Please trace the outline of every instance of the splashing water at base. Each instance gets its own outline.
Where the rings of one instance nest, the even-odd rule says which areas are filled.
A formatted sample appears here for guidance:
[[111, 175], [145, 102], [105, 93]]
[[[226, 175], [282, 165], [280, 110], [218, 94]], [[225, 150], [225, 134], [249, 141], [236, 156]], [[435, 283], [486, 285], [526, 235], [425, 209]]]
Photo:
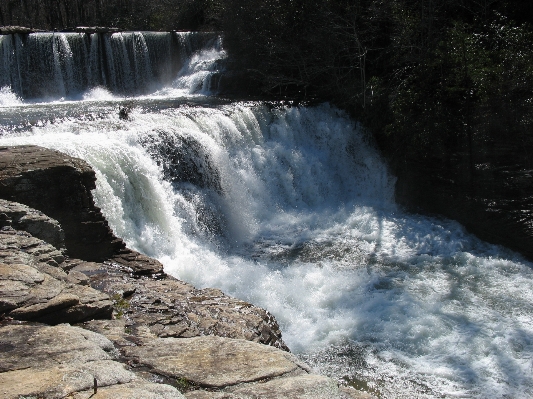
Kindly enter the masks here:
[[0, 107], [9, 106], [13, 106], [22, 104], [22, 100], [14, 93], [12, 91], [10, 87], [6, 86], [0, 88]]
[[131, 112], [129, 120], [120, 120], [114, 102], [95, 103], [85, 108], [75, 104], [62, 104], [62, 116], [50, 117], [57, 105], [40, 111], [31, 107], [5, 108], [0, 145], [33, 144], [53, 148], [87, 160], [95, 170], [98, 179], [95, 197], [117, 235], [124, 237], [129, 246], [163, 261], [167, 272], [199, 287], [214, 287], [270, 310], [277, 317], [289, 347], [319, 370], [384, 398], [476, 397], [480, 398], [533, 397], [533, 272], [530, 264], [511, 252], [476, 240], [455, 222], [401, 213], [393, 203], [393, 180], [362, 130], [339, 111], [326, 105], [310, 108], [271, 108], [257, 103], [199, 106], [161, 107], [156, 100], [144, 99]]

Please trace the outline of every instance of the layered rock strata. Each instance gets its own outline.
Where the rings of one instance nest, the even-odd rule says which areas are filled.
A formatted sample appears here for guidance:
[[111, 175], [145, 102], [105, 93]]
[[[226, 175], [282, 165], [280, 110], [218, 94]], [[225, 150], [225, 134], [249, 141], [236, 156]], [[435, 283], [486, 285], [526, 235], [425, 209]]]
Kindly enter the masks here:
[[122, 240], [114, 235], [100, 209], [95, 206], [91, 192], [95, 187], [96, 178], [93, 170], [85, 161], [71, 157], [56, 151], [34, 146], [16, 146], [12, 147], [0, 147], [0, 198], [25, 204], [42, 212], [59, 222], [64, 231], [66, 248], [69, 256], [90, 261], [103, 261], [112, 258], [118, 263], [127, 264], [137, 274], [148, 274], [161, 273], [164, 267], [158, 262], [126, 247]]

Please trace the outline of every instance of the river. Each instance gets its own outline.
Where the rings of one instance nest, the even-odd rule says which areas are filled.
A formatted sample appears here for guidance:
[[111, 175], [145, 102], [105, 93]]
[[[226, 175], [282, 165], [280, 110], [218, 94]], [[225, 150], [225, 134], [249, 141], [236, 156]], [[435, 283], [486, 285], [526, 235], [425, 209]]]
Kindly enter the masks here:
[[309, 107], [293, 107], [281, 104], [231, 101], [216, 97], [216, 83], [223, 75], [224, 50], [220, 38], [207, 34], [138, 32], [90, 35], [57, 33], [0, 36], [0, 145], [34, 144], [55, 149], [86, 160], [97, 173], [97, 186], [93, 196], [115, 232], [130, 247], [160, 260], [169, 274], [200, 287], [213, 287], [267, 309], [276, 316], [290, 349], [318, 371], [385, 398], [533, 398], [533, 265], [509, 250], [480, 241], [454, 221], [402, 212], [394, 203], [394, 180], [365, 130], [343, 112], [327, 104]]

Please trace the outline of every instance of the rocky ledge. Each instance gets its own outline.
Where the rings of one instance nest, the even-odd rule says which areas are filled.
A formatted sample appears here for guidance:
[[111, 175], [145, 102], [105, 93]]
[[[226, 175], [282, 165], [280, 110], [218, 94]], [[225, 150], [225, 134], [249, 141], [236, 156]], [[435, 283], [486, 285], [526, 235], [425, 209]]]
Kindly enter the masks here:
[[276, 319], [265, 310], [226, 295], [217, 289], [199, 289], [165, 274], [161, 263], [129, 249], [112, 232], [99, 209], [94, 206], [91, 194], [95, 181], [94, 173], [84, 161], [35, 146], [0, 147], [0, 205], [0, 398], [204, 398], [362, 398], [371, 396], [316, 374], [289, 352], [283, 341]]

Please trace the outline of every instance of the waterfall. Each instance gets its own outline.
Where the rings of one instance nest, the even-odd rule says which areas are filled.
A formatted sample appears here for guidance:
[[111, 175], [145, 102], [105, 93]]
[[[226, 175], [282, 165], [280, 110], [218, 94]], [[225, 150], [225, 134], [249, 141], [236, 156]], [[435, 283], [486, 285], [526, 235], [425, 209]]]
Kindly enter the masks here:
[[[39, 100], [80, 99], [93, 89], [98, 87], [107, 90], [114, 95], [129, 96], [152, 93], [170, 85], [181, 74], [188, 74], [188, 66], [191, 62], [190, 57], [199, 57], [199, 52], [203, 49], [213, 56], [213, 51], [218, 64], [212, 67], [220, 68], [220, 49], [213, 49], [213, 43], [218, 40], [215, 34], [183, 33], [122, 32], [118, 33], [37, 33], [26, 35], [0, 35], [0, 88], [24, 100]], [[212, 72], [202, 67], [202, 76], [193, 81], [180, 82], [174, 86], [191, 93], [200, 91], [204, 93], [216, 89], [209, 84]], [[200, 56], [204, 64], [206, 58]]]
[[[123, 237], [130, 247], [162, 261], [167, 273], [200, 287], [213, 287], [270, 310], [279, 321], [285, 341], [293, 351], [319, 371], [385, 398], [431, 398], [454, 397], [486, 398], [533, 397], [533, 265], [511, 251], [479, 240], [454, 221], [402, 212], [394, 202], [394, 180], [372, 142], [371, 135], [343, 112], [328, 104], [305, 108], [258, 102], [232, 102], [204, 95], [226, 56], [218, 38], [206, 34], [141, 32], [116, 34], [42, 34], [0, 37], [2, 84], [0, 91], [0, 145], [34, 144], [58, 150], [87, 161], [95, 171], [98, 184], [93, 196], [117, 235]], [[74, 96], [78, 90], [91, 101], [55, 101], [54, 96]], [[29, 102], [31, 89], [35, 95], [52, 97], [52, 101]], [[46, 76], [34, 89], [29, 71]], [[115, 95], [134, 90], [138, 95], [125, 98]], [[119, 109], [130, 106], [127, 118], [120, 117]]]

